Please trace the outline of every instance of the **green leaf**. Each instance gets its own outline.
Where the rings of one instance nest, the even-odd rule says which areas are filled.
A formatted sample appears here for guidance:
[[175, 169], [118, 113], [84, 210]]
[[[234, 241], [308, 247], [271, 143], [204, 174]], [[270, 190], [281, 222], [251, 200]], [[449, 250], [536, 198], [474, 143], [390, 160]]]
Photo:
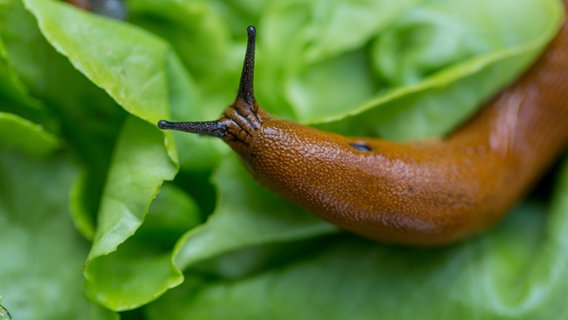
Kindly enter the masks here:
[[125, 115], [111, 98], [70, 65], [69, 60], [57, 53], [44, 38], [38, 29], [36, 21], [25, 9], [20, 1], [10, 1], [0, 12], [2, 19], [0, 31], [4, 40], [11, 67], [27, 91], [45, 107], [45, 112], [50, 116], [48, 126], [59, 135], [64, 142], [81, 161], [84, 167], [80, 178], [73, 188], [72, 206], [75, 223], [87, 238], [93, 237], [100, 196], [109, 163], [109, 157], [119, 128]]
[[[152, 264], [153, 275], [145, 282], [140, 282], [138, 276], [146, 273], [143, 265], [133, 263], [139, 260], [132, 257], [143, 255], [145, 251], [134, 243], [127, 243], [117, 249], [130, 238], [142, 224], [152, 200], [156, 195], [163, 180], [172, 180], [178, 168], [168, 156], [163, 144], [163, 135], [152, 125], [130, 116], [126, 121], [116, 146], [107, 180], [101, 201], [97, 230], [84, 272], [86, 283], [86, 295], [113, 310], [125, 310], [149, 301], [168, 288], [180, 283], [183, 277], [179, 271], [172, 267], [167, 254], [159, 255], [148, 252], [151, 257], [156, 257]], [[133, 265], [123, 267], [132, 275], [127, 278], [121, 277], [119, 272], [110, 277], [107, 271], [108, 266], [121, 265], [124, 259], [131, 261]], [[108, 290], [117, 288], [117, 282], [122, 291]], [[133, 287], [124, 284], [129, 282]]]
[[[22, 117], [35, 122], [41, 121], [47, 123], [45, 112], [42, 105], [38, 101], [31, 98], [25, 86], [22, 82], [14, 68], [11, 61], [2, 39], [2, 29], [0, 26], [0, 111], [16, 114]], [[0, 21], [4, 21], [2, 6], [0, 3]]]
[[180, 283], [183, 278], [180, 271], [174, 265], [172, 259], [172, 250], [178, 238], [186, 231], [199, 223], [199, 213], [193, 201], [181, 191], [172, 185], [166, 183], [152, 204], [144, 223], [136, 233], [121, 245], [117, 252], [92, 260], [88, 267], [89, 275], [96, 279], [86, 282], [86, 293], [103, 301], [106, 305], [116, 310], [131, 309], [154, 299], [167, 289]]
[[[190, 2], [177, 0], [138, 0], [129, 5], [129, 21], [155, 33], [166, 40], [175, 50], [186, 67], [192, 71], [192, 75], [200, 80], [200, 87], [211, 86], [214, 79], [218, 80], [215, 87], [219, 86], [219, 77], [227, 73], [227, 69], [233, 71], [239, 69], [229, 63], [234, 61], [234, 58], [227, 61], [229, 49], [231, 45], [230, 30], [223, 19], [219, 9], [208, 1], [199, 0]], [[209, 61], [218, 61], [212, 65]], [[203, 81], [209, 82], [205, 85]]]
[[186, 194], [182, 189], [171, 183], [165, 183], [156, 198], [152, 203], [144, 224], [137, 232], [136, 236], [142, 240], [155, 246], [171, 248], [186, 231], [202, 223], [199, 210], [193, 199]]
[[3, 301], [3, 296], [0, 295], [0, 319], [3, 320], [11, 320], [11, 316], [8, 310], [6, 310], [1, 304], [2, 299]]
[[[168, 118], [168, 80], [165, 65], [171, 52], [169, 46], [162, 40], [133, 26], [87, 13], [75, 8], [53, 1], [24, 0], [27, 9], [37, 18], [41, 31], [56, 50], [67, 57], [73, 65], [95, 84], [105, 90], [119, 105], [132, 114], [152, 124], [156, 124], [158, 120]], [[177, 163], [177, 155], [173, 147], [170, 134], [165, 134], [168, 155]]]
[[0, 290], [5, 299], [1, 302], [10, 312], [13, 318], [18, 320], [35, 319], [118, 319], [117, 315], [86, 301], [82, 294], [82, 268], [89, 246], [75, 231], [69, 214], [67, 197], [71, 183], [77, 173], [77, 167], [62, 154], [41, 159], [31, 158], [20, 153], [1, 148], [0, 154], [0, 222], [2, 229], [0, 236]]
[[57, 138], [43, 129], [42, 127], [22, 118], [12, 114], [0, 112], [0, 146], [4, 147], [8, 146], [17, 148], [29, 154], [37, 156], [44, 156], [54, 151], [59, 146], [59, 142]]
[[[168, 41], [177, 54], [168, 56], [166, 67], [168, 81], [170, 118], [175, 121], [200, 120], [210, 120], [218, 117], [224, 107], [234, 99], [239, 76], [244, 48], [245, 24], [240, 28], [228, 28], [227, 23], [232, 19], [225, 16], [232, 13], [222, 8], [225, 4], [221, 2], [213, 4], [209, 1], [197, 1], [187, 2], [176, 0], [159, 1], [155, 0], [135, 1], [130, 7], [130, 21], [147, 29]], [[202, 138], [182, 133], [173, 132], [180, 160], [180, 169], [184, 171], [210, 171], [217, 165], [227, 148], [221, 141]], [[233, 38], [231, 32], [235, 34]]]
[[32, 0], [24, 0], [26, 7], [38, 20], [40, 29], [53, 47], [69, 59], [73, 65], [93, 82], [108, 92], [110, 96], [129, 112], [153, 124], [167, 116], [167, 91], [163, 65], [165, 52], [169, 49], [167, 44], [145, 32], [120, 22], [90, 14], [56, 1]]
[[414, 0], [394, 1], [363, 0], [355, 2], [335, 1], [283, 1], [268, 7], [259, 24], [259, 41], [257, 79], [264, 84], [257, 87], [259, 102], [271, 112], [287, 116], [290, 112], [295, 119], [301, 122], [312, 122], [323, 115], [331, 115], [344, 112], [372, 97], [376, 88], [369, 71], [368, 54], [364, 49], [367, 44], [418, 2]]
[[564, 279], [568, 272], [568, 252], [564, 236], [568, 231], [568, 166], [565, 166], [561, 190], [557, 195], [552, 216], [547, 220], [544, 204], [536, 203], [523, 205], [495, 229], [478, 238], [445, 248], [431, 249], [407, 249], [376, 244], [349, 236], [342, 236], [329, 239], [324, 249], [305, 252], [304, 259], [275, 267], [255, 275], [239, 279], [212, 281], [205, 278], [197, 278], [172, 291], [148, 308], [149, 319], [190, 319], [312, 319], [316, 318], [335, 319], [351, 318], [366, 319], [386, 318], [391, 319], [534, 319], [563, 318], [568, 315], [564, 293], [568, 288]]
[[320, 220], [262, 188], [244, 169], [236, 157], [232, 156], [224, 160], [212, 179], [218, 189], [219, 195], [215, 213], [209, 219], [206, 223], [190, 231], [180, 240], [175, 261], [177, 266], [182, 269], [216, 256], [249, 247], [253, 247], [261, 244], [281, 242], [312, 237], [329, 233], [336, 232], [336, 228]]
[[[207, 108], [207, 104], [204, 104], [194, 81], [187, 72], [176, 55], [171, 54], [167, 56], [166, 65], [166, 70], [168, 82], [169, 105], [171, 112], [171, 119], [174, 121], [186, 121], [189, 119], [211, 119], [218, 116], [216, 110], [212, 108]], [[191, 171], [210, 170], [216, 166], [222, 157], [223, 152], [227, 150], [227, 146], [223, 142], [216, 139], [207, 139], [194, 135], [190, 135], [180, 132], [173, 132], [175, 143], [179, 156], [180, 166], [182, 170]], [[210, 112], [213, 110], [215, 115]]]
[[173, 185], [165, 184], [153, 203], [141, 228], [137, 230], [136, 234], [123, 243], [117, 252], [91, 260], [88, 266], [88, 279], [85, 290], [93, 299], [100, 300], [108, 307], [115, 310], [122, 310], [131, 309], [153, 300], [169, 288], [179, 284], [183, 278], [180, 270], [176, 268], [172, 260], [172, 250], [178, 238], [186, 231], [199, 223], [199, 213], [193, 201]]
[[[395, 68], [392, 78], [400, 76], [409, 80], [389, 80], [398, 84], [343, 113], [329, 114], [311, 120], [317, 122], [324, 122], [320, 128], [354, 136], [378, 136], [392, 140], [408, 140], [441, 136], [470, 116], [481, 104], [514, 79], [542, 50], [555, 34], [562, 21], [562, 13], [557, 1], [504, 1], [495, 6], [469, 1], [442, 1], [416, 8], [408, 13], [409, 17], [404, 19], [378, 39], [378, 53], [375, 59], [380, 60], [382, 72], [390, 72], [388, 68]], [[436, 52], [444, 46], [438, 42], [451, 40], [464, 42], [452, 45], [459, 49], [447, 49], [454, 54]], [[431, 62], [433, 55], [438, 59], [445, 56], [443, 61]], [[447, 27], [448, 20], [460, 26]], [[408, 49], [407, 43], [419, 43]], [[453, 3], [449, 7], [442, 4], [447, 2]], [[518, 23], [526, 20], [531, 23]]]

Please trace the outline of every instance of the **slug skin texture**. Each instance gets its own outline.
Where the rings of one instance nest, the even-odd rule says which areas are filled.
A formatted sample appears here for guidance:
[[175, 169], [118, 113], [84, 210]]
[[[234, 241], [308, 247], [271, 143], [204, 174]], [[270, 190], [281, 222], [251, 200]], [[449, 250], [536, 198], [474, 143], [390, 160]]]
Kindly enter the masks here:
[[568, 29], [565, 24], [542, 56], [523, 76], [484, 107], [474, 118], [443, 140], [399, 143], [364, 137], [347, 137], [314, 129], [270, 116], [256, 102], [253, 91], [255, 28], [248, 27], [249, 40], [237, 99], [224, 112], [219, 120], [206, 122], [159, 122], [158, 127], [220, 137], [240, 156], [250, 172], [264, 186], [322, 218], [346, 230], [374, 240], [409, 245], [429, 246], [450, 243], [486, 229], [504, 216], [516, 204], [568, 145]]

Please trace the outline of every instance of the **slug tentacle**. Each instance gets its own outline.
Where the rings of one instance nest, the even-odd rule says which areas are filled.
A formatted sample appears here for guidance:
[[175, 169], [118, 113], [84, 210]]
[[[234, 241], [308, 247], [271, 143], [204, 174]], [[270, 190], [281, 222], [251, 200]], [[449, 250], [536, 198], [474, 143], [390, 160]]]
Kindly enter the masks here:
[[255, 131], [259, 130], [264, 120], [270, 118], [267, 114], [262, 111], [256, 102], [254, 95], [254, 74], [256, 31], [254, 25], [247, 28], [248, 41], [239, 86], [236, 98], [233, 104], [226, 108], [220, 119], [215, 121], [191, 122], [172, 122], [161, 119], [158, 123], [159, 129], [168, 129], [203, 135], [212, 136], [221, 138], [235, 148], [240, 148], [241, 145], [248, 146], [253, 138]]
[[237, 100], [242, 99], [245, 104], [255, 112], [258, 107], [254, 96], [254, 72], [255, 56], [256, 34], [256, 28], [253, 26], [249, 26], [247, 29], [247, 47], [243, 64], [243, 68], [241, 73], [241, 77], [238, 91], [237, 96]]
[[212, 136], [221, 138], [226, 136], [227, 132], [227, 127], [225, 123], [220, 121], [189, 122], [172, 122], [164, 120], [160, 120], [158, 123], [158, 127], [161, 129], [165, 129], [174, 130], [197, 134], [202, 135]]

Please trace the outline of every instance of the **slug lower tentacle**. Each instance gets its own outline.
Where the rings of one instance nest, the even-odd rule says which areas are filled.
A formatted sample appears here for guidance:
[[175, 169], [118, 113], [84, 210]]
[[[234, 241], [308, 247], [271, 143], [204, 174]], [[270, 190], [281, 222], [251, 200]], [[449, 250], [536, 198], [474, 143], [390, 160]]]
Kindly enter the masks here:
[[313, 213], [342, 228], [375, 240], [414, 245], [435, 245], [451, 242], [473, 234], [490, 226], [508, 212], [568, 144], [568, 73], [566, 68], [568, 47], [568, 28], [564, 25], [544, 56], [513, 85], [487, 105], [477, 116], [444, 140], [400, 144], [372, 138], [347, 137], [317, 130], [291, 122], [271, 117], [256, 102], [253, 91], [255, 28], [248, 27], [249, 39], [237, 98], [217, 121], [175, 123], [160, 120], [159, 127], [218, 137], [222, 139], [238, 153], [254, 177], [267, 187]]

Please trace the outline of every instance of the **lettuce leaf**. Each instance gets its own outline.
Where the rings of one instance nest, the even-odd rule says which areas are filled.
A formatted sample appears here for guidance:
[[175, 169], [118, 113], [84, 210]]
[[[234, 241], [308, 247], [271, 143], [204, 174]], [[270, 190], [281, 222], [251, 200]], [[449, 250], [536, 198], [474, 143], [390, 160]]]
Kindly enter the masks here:
[[59, 146], [59, 142], [57, 138], [43, 129], [44, 128], [26, 119], [17, 116], [11, 113], [0, 112], [0, 146], [7, 148], [12, 148], [16, 147], [21, 150], [35, 156], [44, 156], [54, 151]]
[[[87, 319], [118, 319], [118, 315], [87, 301], [82, 292], [82, 267], [89, 249], [89, 243], [80, 237], [72, 224], [68, 207], [68, 195], [72, 182], [78, 171], [76, 165], [64, 154], [27, 155], [21, 152], [28, 149], [27, 145], [23, 147], [0, 148], [0, 224], [2, 228], [0, 235], [0, 290], [5, 298], [2, 303], [14, 319], [71, 319], [80, 317]], [[28, 145], [35, 141], [40, 150], [45, 150], [42, 144], [51, 144], [54, 138], [46, 138], [45, 133], [38, 134], [36, 128], [31, 127], [28, 134], [21, 136], [26, 138], [35, 137], [27, 140]]]
[[568, 269], [568, 255], [564, 238], [568, 224], [566, 188], [568, 184], [568, 165], [565, 165], [560, 187], [552, 208], [552, 216], [546, 216], [546, 207], [543, 203], [531, 202], [520, 206], [500, 225], [481, 237], [448, 247], [435, 249], [411, 249], [380, 245], [350, 236], [338, 236], [327, 239], [325, 247], [306, 252], [302, 258], [270, 268], [241, 279], [211, 279], [198, 277], [173, 290], [148, 308], [149, 319], [262, 319], [312, 319], [316, 318], [335, 319], [355, 318], [360, 319], [417, 319], [465, 318], [488, 319], [544, 319], [568, 316], [568, 308], [563, 301], [568, 285], [563, 279]]

